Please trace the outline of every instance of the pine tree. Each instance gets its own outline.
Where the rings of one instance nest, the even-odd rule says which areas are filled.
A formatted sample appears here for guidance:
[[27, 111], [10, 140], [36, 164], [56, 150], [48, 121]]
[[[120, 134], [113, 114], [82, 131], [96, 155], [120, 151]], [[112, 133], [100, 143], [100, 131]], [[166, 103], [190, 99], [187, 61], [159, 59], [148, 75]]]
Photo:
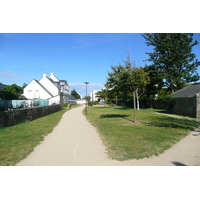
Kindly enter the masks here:
[[147, 53], [150, 58], [146, 60], [153, 62], [153, 65], [156, 70], [159, 71], [159, 79], [162, 79], [169, 91], [173, 92], [182, 88], [188, 83], [199, 81], [200, 77], [197, 72], [197, 69], [200, 63], [196, 58], [195, 60], [196, 55], [192, 51], [193, 47], [198, 44], [198, 41], [193, 39], [193, 34], [179, 33], [155, 33], [151, 34], [147, 33], [142, 35], [146, 40], [146, 45], [155, 47], [153, 53]]

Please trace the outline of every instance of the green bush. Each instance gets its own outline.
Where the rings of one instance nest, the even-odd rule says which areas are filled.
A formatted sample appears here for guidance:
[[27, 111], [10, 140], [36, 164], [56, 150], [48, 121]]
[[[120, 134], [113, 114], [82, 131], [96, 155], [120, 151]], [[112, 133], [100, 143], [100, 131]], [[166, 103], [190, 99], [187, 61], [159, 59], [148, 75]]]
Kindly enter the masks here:
[[99, 104], [99, 102], [97, 101], [89, 101], [88, 104], [88, 106], [91, 106]]
[[164, 96], [163, 100], [161, 101], [165, 104], [166, 108], [166, 112], [171, 113], [175, 104], [175, 100], [173, 95], [169, 94], [171, 95], [168, 95]]
[[64, 107], [68, 107], [68, 103], [64, 103], [63, 106]]

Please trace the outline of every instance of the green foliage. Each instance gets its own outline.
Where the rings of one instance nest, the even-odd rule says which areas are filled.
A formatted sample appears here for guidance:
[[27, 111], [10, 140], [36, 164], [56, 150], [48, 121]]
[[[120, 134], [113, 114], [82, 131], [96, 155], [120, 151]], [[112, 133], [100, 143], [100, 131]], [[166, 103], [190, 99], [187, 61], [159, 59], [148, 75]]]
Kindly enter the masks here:
[[165, 105], [166, 107], [166, 112], [171, 113], [173, 108], [175, 104], [175, 100], [173, 95], [170, 94], [165, 96], [164, 97], [162, 101]]
[[149, 83], [149, 79], [148, 72], [144, 72], [146, 71], [142, 68], [140, 66], [139, 68], [135, 67], [132, 67], [132, 64], [127, 62], [126, 64], [125, 62], [125, 66], [120, 65], [115, 67], [111, 66], [112, 72], [108, 73], [108, 76], [106, 84], [107, 86], [117, 97], [122, 98], [126, 101], [132, 98], [133, 91], [139, 89], [140, 92], [143, 92], [145, 88], [145, 86]]
[[15, 100], [13, 99], [17, 100], [22, 98], [20, 97], [25, 98], [23, 97], [22, 96], [23, 92], [23, 88], [19, 86], [15, 85], [17, 84], [11, 84], [13, 85], [6, 86], [4, 87], [2, 92], [0, 93], [0, 97], [5, 100]]
[[88, 104], [88, 106], [98, 105], [100, 103], [97, 101], [89, 101]]
[[63, 106], [64, 107], [66, 108], [66, 106], [67, 108], [69, 104], [68, 103], [64, 103]]
[[171, 93], [175, 91], [183, 88], [186, 83], [198, 81], [200, 77], [197, 72], [198, 67], [200, 63], [197, 59], [195, 59], [196, 55], [192, 51], [193, 47], [199, 43], [195, 40], [193, 40], [193, 34], [177, 33], [157, 33], [149, 34], [147, 33], [142, 35], [146, 40], [146, 45], [155, 47], [153, 53], [147, 53], [149, 57], [148, 61], [153, 62], [153, 65], [149, 66], [149, 71], [153, 68], [153, 73], [155, 72], [154, 80], [151, 81], [161, 85], [162, 81]]
[[71, 91], [71, 95], [75, 97], [77, 99], [81, 99], [81, 97], [75, 89]]

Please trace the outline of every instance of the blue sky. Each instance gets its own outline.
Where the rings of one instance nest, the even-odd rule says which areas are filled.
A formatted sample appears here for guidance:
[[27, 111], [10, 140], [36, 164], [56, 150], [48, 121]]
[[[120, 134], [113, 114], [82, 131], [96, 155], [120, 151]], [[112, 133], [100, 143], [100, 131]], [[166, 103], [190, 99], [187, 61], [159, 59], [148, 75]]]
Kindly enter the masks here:
[[[85, 96], [85, 87], [84, 82], [87, 81], [91, 84], [88, 85], [88, 92], [95, 90], [99, 90], [103, 88], [103, 84], [105, 84], [108, 71], [111, 71], [111, 67], [123, 62], [126, 58], [128, 50], [131, 56], [131, 60], [136, 62], [137, 66], [144, 66], [144, 60], [148, 58], [148, 55], [144, 52], [151, 52], [152, 47], [146, 47], [145, 40], [140, 33], [70, 33], [4, 33], [0, 35], [0, 82], [10, 85], [15, 83], [21, 86], [25, 83], [29, 83], [33, 79], [39, 80], [42, 76], [43, 72], [49, 76], [52, 71], [58, 79], [65, 80], [69, 83], [71, 90], [76, 89], [81, 95]], [[200, 61], [200, 44], [193, 48], [195, 54]], [[200, 34], [195, 34], [194, 38], [200, 42]]]

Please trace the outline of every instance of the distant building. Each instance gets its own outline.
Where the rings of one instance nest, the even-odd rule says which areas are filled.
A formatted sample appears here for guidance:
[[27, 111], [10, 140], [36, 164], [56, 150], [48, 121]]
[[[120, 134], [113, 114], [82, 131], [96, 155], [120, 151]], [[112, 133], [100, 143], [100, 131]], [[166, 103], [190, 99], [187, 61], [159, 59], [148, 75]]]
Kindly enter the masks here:
[[0, 84], [0, 91], [3, 91], [3, 88], [8, 85], [3, 84]]
[[45, 74], [43, 74], [43, 76], [39, 81], [34, 79], [24, 88], [24, 92], [23, 95], [28, 99], [34, 99], [49, 100], [49, 104], [55, 103], [59, 103], [60, 101], [60, 96], [61, 92], [63, 93], [64, 103], [68, 101], [68, 99], [70, 91], [69, 85], [68, 85], [66, 80], [60, 80], [57, 78], [55, 76], [52, 72], [49, 77]]
[[197, 118], [200, 118], [200, 83], [196, 83], [188, 86], [174, 93], [173, 93], [175, 100], [175, 104], [173, 108], [173, 113], [181, 115], [189, 116]]
[[90, 101], [98, 101], [98, 97], [96, 97], [96, 93], [100, 91], [98, 90], [92, 90], [94, 91], [90, 92]]

